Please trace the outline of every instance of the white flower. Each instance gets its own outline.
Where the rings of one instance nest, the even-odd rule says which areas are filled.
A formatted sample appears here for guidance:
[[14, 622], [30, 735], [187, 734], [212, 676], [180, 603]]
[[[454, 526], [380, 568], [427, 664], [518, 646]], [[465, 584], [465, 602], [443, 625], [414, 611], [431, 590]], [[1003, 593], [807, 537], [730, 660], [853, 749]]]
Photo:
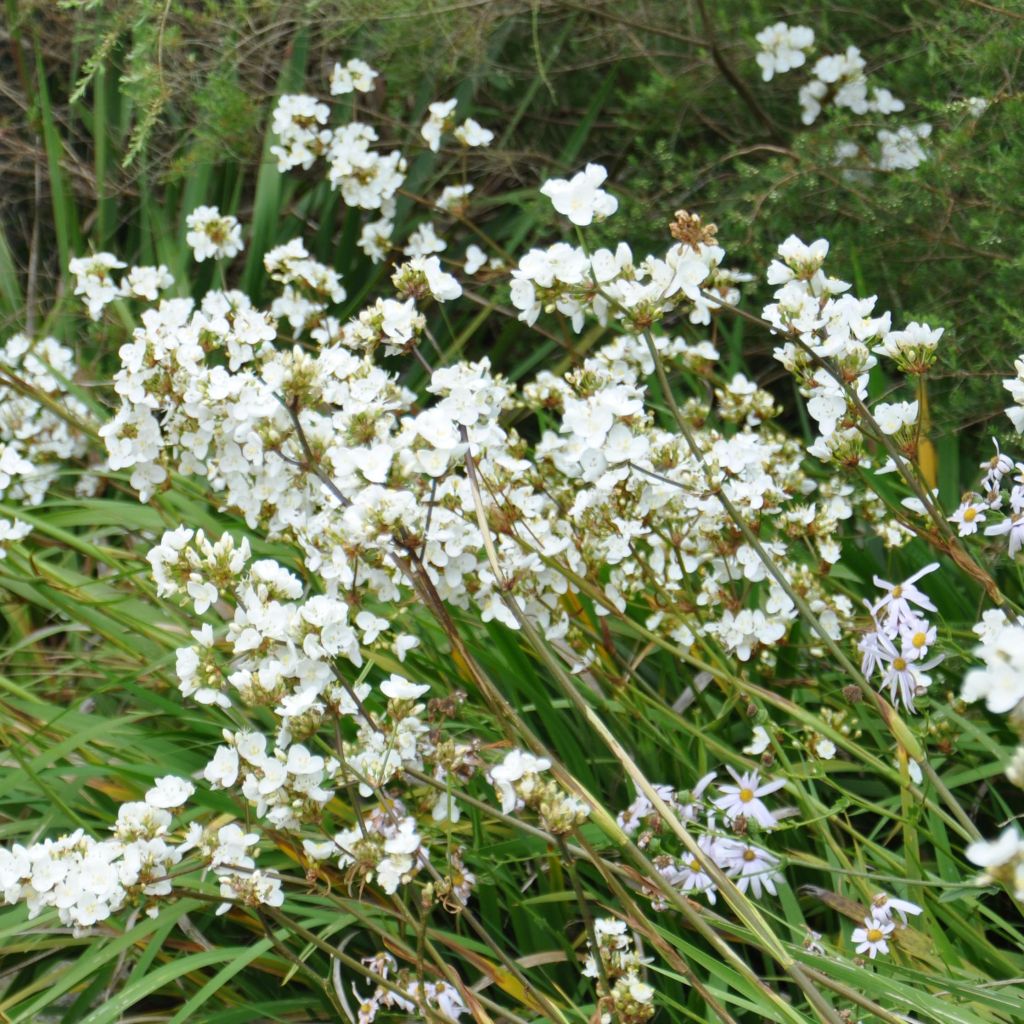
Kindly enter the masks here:
[[239, 763], [239, 754], [234, 748], [219, 745], [213, 758], [206, 766], [204, 770], [204, 778], [214, 786], [220, 788], [227, 788], [234, 785], [238, 775]]
[[509, 753], [500, 764], [491, 767], [488, 774], [501, 799], [501, 808], [503, 813], [508, 814], [515, 810], [520, 800], [513, 785], [527, 775], [542, 772], [550, 768], [550, 761], [535, 756], [525, 751], [517, 749]]
[[924, 567], [900, 584], [894, 584], [873, 575], [873, 583], [887, 592], [871, 609], [872, 616], [877, 617], [880, 612], [886, 612], [888, 625], [895, 633], [903, 624], [912, 625], [918, 621], [918, 617], [911, 607], [912, 604], [925, 611], [936, 612], [936, 607], [928, 597], [915, 586], [917, 581], [940, 568], [939, 563], [935, 562]]
[[167, 809], [183, 806], [191, 795], [196, 791], [192, 783], [179, 777], [169, 775], [155, 779], [155, 785], [146, 792], [145, 799], [146, 803], [152, 807]]
[[865, 919], [863, 927], [855, 929], [852, 934], [852, 940], [856, 945], [856, 953], [861, 954], [867, 952], [872, 960], [880, 953], [888, 955], [889, 949], [887, 938], [894, 930], [894, 924], [886, 918], [880, 918], [873, 916]]
[[743, 748], [743, 752], [752, 755], [761, 755], [770, 745], [770, 737], [766, 729], [760, 725], [756, 725], [753, 730], [753, 737], [751, 743]]
[[127, 265], [110, 253], [102, 252], [90, 256], [71, 259], [69, 263], [69, 271], [76, 279], [74, 293], [84, 297], [91, 319], [98, 320], [104, 307], [121, 293], [121, 286], [114, 282], [111, 271], [123, 268]]
[[830, 740], [824, 737], [820, 737], [815, 740], [813, 748], [816, 755], [823, 760], [829, 760], [834, 758], [837, 752], [835, 744]]
[[980, 524], [986, 522], [986, 505], [966, 499], [958, 508], [954, 514], [949, 517], [949, 521], [957, 525], [959, 536], [963, 537], [972, 535], [976, 533]]
[[432, 222], [423, 222], [410, 235], [407, 243], [403, 250], [404, 255], [412, 257], [422, 257], [442, 251], [447, 248], [447, 243], [438, 236]]
[[326, 763], [322, 756], [313, 754], [302, 744], [293, 744], [288, 749], [286, 765], [287, 772], [292, 775], [309, 775], [322, 773]]
[[907, 915], [916, 916], [923, 912], [920, 906], [912, 902], [894, 897], [884, 892], [880, 892], [872, 898], [872, 913], [875, 918], [882, 921], [891, 920], [894, 912], [898, 914], [903, 923], [907, 924]]
[[873, 414], [880, 430], [887, 435], [892, 435], [897, 433], [901, 430], [916, 423], [918, 418], [919, 408], [917, 400], [911, 402], [883, 403], [876, 404]]
[[187, 228], [186, 242], [193, 250], [193, 256], [198, 263], [209, 259], [218, 259], [232, 258], [242, 251], [241, 225], [233, 215], [222, 215], [217, 207], [209, 206], [200, 206], [193, 210], [186, 219]]
[[763, 81], [770, 81], [776, 73], [780, 74], [802, 66], [806, 59], [806, 52], [814, 46], [814, 34], [812, 29], [804, 26], [790, 26], [780, 21], [761, 30], [755, 37], [761, 48], [756, 57], [756, 62], [762, 70]]
[[457, 100], [453, 98], [446, 101], [439, 101], [431, 103], [428, 108], [428, 117], [421, 128], [421, 135], [426, 141], [431, 151], [439, 152], [442, 134], [450, 124], [450, 119], [457, 105]]
[[774, 828], [777, 823], [776, 819], [760, 798], [785, 787], [786, 779], [779, 779], [761, 784], [759, 772], [753, 771], [740, 775], [727, 765], [727, 769], [736, 781], [736, 785], [723, 785], [719, 787], [723, 795], [713, 801], [713, 805], [721, 810], [729, 820], [742, 816], [751, 818], [764, 828]]
[[7, 556], [7, 544], [21, 540], [32, 532], [33, 528], [30, 524], [16, 519], [12, 520], [0, 518], [0, 560]]
[[489, 146], [494, 140], [494, 133], [490, 130], [485, 128], [472, 118], [467, 118], [463, 123], [455, 128], [453, 132], [454, 137], [465, 146], [471, 148], [480, 148]]
[[330, 85], [330, 95], [343, 95], [356, 91], [367, 93], [373, 91], [375, 79], [380, 74], [368, 64], [357, 58], [352, 58], [344, 65], [336, 63], [331, 74]]
[[969, 844], [965, 852], [967, 858], [971, 863], [986, 869], [996, 869], [1004, 866], [1024, 855], [1024, 839], [1018, 826], [1012, 825], [1004, 830], [994, 841], [978, 840]]
[[429, 685], [412, 683], [401, 676], [394, 674], [380, 684], [381, 692], [390, 699], [397, 700], [415, 700], [427, 693], [430, 689]]
[[595, 219], [602, 219], [614, 213], [618, 207], [617, 199], [599, 187], [608, 178], [605, 167], [591, 163], [569, 180], [561, 179], [550, 179], [543, 184], [540, 191], [551, 200], [556, 211], [568, 217], [571, 222], [579, 226], [587, 226]]
[[777, 895], [777, 886], [783, 882], [783, 877], [777, 869], [779, 859], [767, 851], [747, 843], [730, 840], [723, 840], [723, 862], [741, 892], [745, 892], [749, 889], [755, 898], [759, 899], [766, 892], [772, 895]]
[[965, 676], [961, 692], [962, 699], [971, 703], [984, 698], [989, 711], [1000, 714], [1012, 711], [1024, 698], [1024, 626], [1008, 624], [1002, 626], [991, 638], [976, 648], [974, 654], [985, 662], [983, 666], [972, 668]]
[[488, 259], [484, 250], [475, 244], [471, 244], [466, 248], [464, 268], [466, 274], [472, 275], [477, 273], [487, 263]]
[[445, 186], [435, 204], [437, 208], [445, 211], [460, 210], [464, 208], [466, 199], [474, 190], [474, 185], [466, 184]]

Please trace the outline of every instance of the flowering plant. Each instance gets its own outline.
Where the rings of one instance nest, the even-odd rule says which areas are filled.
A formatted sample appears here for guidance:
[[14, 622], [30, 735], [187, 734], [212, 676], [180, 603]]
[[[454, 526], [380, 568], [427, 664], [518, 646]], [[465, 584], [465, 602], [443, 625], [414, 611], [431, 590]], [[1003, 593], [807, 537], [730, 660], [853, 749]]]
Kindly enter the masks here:
[[[55, 622], [75, 616], [116, 651], [138, 714], [178, 716], [196, 727], [143, 757], [128, 786], [108, 784], [95, 749], [68, 763], [100, 798], [89, 823], [0, 846], [0, 893], [15, 912], [84, 941], [178, 929], [196, 946], [180, 972], [212, 964], [243, 933], [334, 1019], [526, 1019], [643, 1022], [691, 998], [724, 1022], [742, 1001], [782, 1020], [896, 1019], [916, 986], [908, 969], [934, 958], [907, 917], [937, 917], [949, 893], [983, 907], [982, 890], [951, 880], [958, 866], [1006, 900], [1024, 900], [1024, 841], [1013, 827], [986, 841], [945, 769], [975, 700], [1023, 733], [1018, 605], [998, 566], [1024, 544], [1021, 466], [998, 450], [977, 491], [946, 509], [925, 466], [924, 380], [941, 352], [943, 329], [894, 319], [826, 268], [830, 243], [789, 235], [758, 275], [734, 268], [714, 224], [680, 209], [653, 254], [591, 233], [612, 230], [619, 203], [606, 168], [592, 162], [540, 184], [558, 235], [507, 253], [480, 227], [472, 169], [496, 135], [450, 99], [433, 102], [404, 146], [360, 104], [381, 75], [358, 58], [333, 67], [326, 96], [282, 94], [272, 118], [276, 172], [339, 197], [361, 264], [343, 271], [329, 257], [330, 221], [258, 250], [253, 288], [235, 280], [231, 263], [257, 244], [243, 220], [205, 204], [187, 212], [184, 239], [196, 263], [217, 264], [211, 287], [180, 295], [168, 266], [131, 266], [108, 251], [77, 255], [68, 267], [89, 321], [125, 331], [104, 402], [84, 401], [74, 354], [54, 338], [11, 337], [0, 355], [9, 413], [0, 423], [0, 541], [14, 591], [36, 572], [48, 589], [79, 587], [103, 613], [52, 600]], [[465, 356], [464, 305], [529, 337], [553, 339], [569, 358], [512, 378], [491, 355]], [[868, 92], [857, 54], [819, 59], [808, 98], [887, 113], [900, 109], [884, 88]], [[739, 321], [760, 332], [801, 401], [795, 410], [724, 352]], [[780, 24], [758, 37], [765, 79], [803, 65], [814, 34]], [[958, 649], [953, 574], [984, 602], [973, 655]], [[910, 815], [929, 814], [935, 851], [908, 869], [887, 835], [919, 850]], [[460, 172], [413, 193], [412, 161]], [[101, 516], [114, 496], [124, 522], [49, 515], [64, 502]], [[944, 1017], [929, 996], [936, 1020], [1001, 1020], [1019, 996], [973, 1015]], [[879, 400], [880, 361], [908, 396]], [[73, 569], [48, 554], [56, 544], [84, 560]], [[1010, 786], [1024, 783], [1020, 751], [1005, 772]], [[978, 999], [985, 986], [957, 975], [958, 991]], [[983, 940], [987, 957], [1009, 960], [997, 939]], [[762, 276], [773, 301], [752, 306]], [[537, 921], [537, 906], [571, 909]], [[989, 758], [974, 777], [998, 779]]]

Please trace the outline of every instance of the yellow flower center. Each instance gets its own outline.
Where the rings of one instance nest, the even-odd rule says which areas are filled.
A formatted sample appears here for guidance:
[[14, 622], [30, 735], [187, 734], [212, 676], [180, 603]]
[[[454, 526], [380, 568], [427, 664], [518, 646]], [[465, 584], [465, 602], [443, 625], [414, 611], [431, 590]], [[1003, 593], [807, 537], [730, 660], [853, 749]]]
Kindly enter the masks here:
[[898, 671], [902, 671], [907, 668], [907, 664], [906, 660], [900, 657], [896, 657], [892, 662], [893, 668]]
[[903, 590], [901, 586], [897, 586], [892, 589], [891, 594], [892, 598], [901, 598]]
[[754, 792], [748, 788], [744, 788], [740, 790], [738, 795], [741, 802], [748, 802], [754, 799]]
[[872, 943], [877, 942], [883, 938], [883, 931], [876, 929], [871, 929], [867, 931], [867, 940]]
[[912, 636], [912, 644], [914, 647], [919, 649], [925, 646], [927, 639], [926, 633], [918, 632]]
[[699, 873], [703, 870], [699, 862], [695, 859], [692, 859], [689, 865], [691, 870], [696, 873]]
[[756, 852], [749, 848], [744, 851], [742, 856], [744, 861], [748, 862], [756, 860]]
[[963, 520], [966, 522], [972, 522], [977, 516], [977, 509], [970, 507], [963, 512]]

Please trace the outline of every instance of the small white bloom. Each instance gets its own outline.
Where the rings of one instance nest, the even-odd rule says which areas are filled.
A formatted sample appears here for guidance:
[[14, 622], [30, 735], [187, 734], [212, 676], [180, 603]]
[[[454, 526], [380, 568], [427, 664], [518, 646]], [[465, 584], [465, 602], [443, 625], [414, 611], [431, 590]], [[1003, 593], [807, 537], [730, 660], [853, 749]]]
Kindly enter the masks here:
[[145, 802], [152, 807], [164, 809], [169, 809], [183, 806], [191, 795], [196, 791], [192, 783], [179, 777], [169, 775], [155, 779], [155, 785], [145, 794]]
[[887, 939], [894, 929], [894, 924], [889, 920], [873, 916], [865, 919], [863, 927], [854, 930], [852, 934], [852, 940], [856, 945], [856, 953], [861, 954], [867, 952], [870, 958], [874, 959], [879, 953], [888, 955], [889, 949]]
[[561, 179], [549, 179], [540, 189], [541, 193], [549, 198], [557, 212], [568, 217], [571, 222], [579, 226], [588, 226], [596, 219], [603, 219], [613, 214], [619, 208], [617, 199], [600, 188], [608, 176], [605, 167], [591, 163], [569, 180]]

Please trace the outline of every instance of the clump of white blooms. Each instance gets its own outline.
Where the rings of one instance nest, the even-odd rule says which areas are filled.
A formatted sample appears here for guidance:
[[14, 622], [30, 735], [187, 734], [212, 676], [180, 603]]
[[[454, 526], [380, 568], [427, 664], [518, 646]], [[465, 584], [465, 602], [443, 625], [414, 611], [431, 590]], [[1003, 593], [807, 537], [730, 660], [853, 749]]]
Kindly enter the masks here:
[[80, 829], [57, 839], [0, 849], [0, 889], [7, 904], [25, 901], [30, 920], [47, 908], [54, 908], [60, 921], [80, 934], [129, 905], [143, 908], [152, 917], [158, 913], [160, 899], [171, 896], [174, 887], [170, 875], [179, 871], [186, 860], [193, 860], [198, 868], [212, 869], [219, 879], [220, 891], [229, 901], [220, 908], [225, 911], [236, 901], [249, 906], [280, 906], [285, 896], [279, 879], [262, 874], [247, 851], [260, 837], [244, 833], [235, 823], [206, 831], [194, 822], [187, 828], [174, 828], [174, 816], [194, 793], [193, 783], [174, 776], [164, 776], [145, 794], [145, 800], [121, 804], [111, 839], [94, 840]]
[[174, 279], [166, 266], [132, 266], [117, 282], [112, 271], [125, 269], [128, 265], [109, 253], [101, 252], [89, 256], [73, 258], [69, 263], [69, 272], [76, 277], [74, 294], [82, 297], [92, 320], [99, 320], [105, 307], [118, 298], [141, 299], [152, 302], [157, 300], [160, 292], [172, 287]]
[[[916, 585], [940, 566], [929, 563], [899, 584], [873, 577], [881, 593], [860, 621], [843, 584], [844, 550], [880, 537], [888, 548], [904, 545], [927, 510], [917, 491], [893, 512], [873, 488], [874, 477], [914, 462], [925, 426], [919, 398], [870, 403], [867, 378], [881, 355], [913, 379], [931, 369], [944, 330], [916, 322], [894, 331], [891, 316], [825, 269], [829, 242], [787, 237], [766, 272], [775, 295], [762, 313], [776, 339], [774, 358], [794, 377], [818, 433], [809, 446], [779, 423], [782, 405], [759, 381], [721, 364], [718, 317], [740, 302], [751, 275], [731, 269], [714, 225], [678, 210], [666, 245], [646, 254], [619, 240], [602, 249], [560, 240], [532, 247], [507, 267], [463, 232], [477, 196], [468, 181], [432, 186], [418, 214], [395, 226], [408, 160], [369, 124], [352, 119], [378, 72], [356, 59], [334, 66], [329, 85], [347, 119], [314, 95], [283, 95], [272, 116], [279, 170], [322, 173], [347, 207], [364, 211], [358, 247], [376, 264], [379, 290], [362, 299], [310, 238], [295, 237], [263, 253], [262, 268], [275, 293], [262, 304], [226, 285], [196, 298], [159, 299], [167, 268], [130, 268], [109, 253], [73, 261], [78, 293], [95, 319], [110, 300], [130, 295], [151, 304], [119, 351], [111, 413], [99, 429], [110, 475], [123, 472], [144, 503], [187, 477], [234, 526], [217, 536], [184, 522], [146, 540], [157, 600], [176, 603], [187, 620], [173, 664], [181, 699], [217, 721], [221, 738], [193, 779], [159, 776], [140, 801], [122, 805], [110, 839], [73, 835], [0, 850], [0, 892], [35, 915], [52, 906], [65, 925], [84, 930], [129, 906], [153, 913], [181, 875], [198, 874], [221, 910], [283, 906], [290, 879], [304, 889], [322, 879], [389, 904], [394, 896], [458, 915], [474, 897], [476, 876], [452, 836], [468, 805], [527, 822], [559, 848], [599, 811], [549, 750], [459, 718], [466, 695], [419, 681], [415, 605], [445, 622], [448, 611], [546, 640], [579, 681], [600, 691], [607, 625], [639, 625], [688, 670], [696, 657], [732, 667], [746, 680], [772, 679], [795, 645], [812, 660], [858, 641], [863, 670], [899, 708], [915, 711], [941, 661], [935, 602]], [[666, 784], [641, 790], [617, 821], [655, 868], [640, 890], [660, 910], [677, 898], [778, 897], [787, 845], [778, 838], [803, 811], [780, 804], [783, 790], [807, 779], [774, 763], [782, 731], [763, 715], [746, 725], [745, 770], [723, 765], [683, 791]], [[68, 388], [77, 371], [70, 349], [17, 335], [0, 350], [0, 497], [38, 506], [68, 460], [85, 461], [85, 435], [3, 377], [8, 370], [92, 429], [92, 416]], [[445, 360], [462, 342], [445, 334], [449, 312], [487, 282], [527, 328], [550, 321], [587, 339], [585, 354], [561, 372], [545, 368], [521, 383], [496, 372], [488, 358]], [[655, 995], [623, 921], [599, 918], [584, 973], [597, 980], [601, 1020], [640, 1024], [653, 1016]], [[989, 612], [962, 695], [1024, 725], [1024, 626]], [[357, 995], [361, 1023], [383, 1011], [455, 1018], [470, 1012], [465, 991], [448, 980], [425, 980], [384, 952], [363, 961], [380, 984]], [[997, 451], [980, 486], [951, 517], [961, 535], [1007, 536], [1011, 557], [1024, 543], [1024, 467]], [[883, 114], [902, 108], [887, 90], [869, 87], [858, 50], [819, 59], [804, 102]], [[617, 212], [605, 167], [592, 163], [569, 178], [547, 180], [539, 190], [574, 227], [585, 228]], [[860, 732], [855, 711], [822, 709], [820, 726], [801, 725], [793, 743], [809, 773], [842, 766]], [[494, 137], [447, 99], [430, 104], [416, 144], [443, 161], [449, 136], [463, 165]], [[210, 206], [190, 213], [188, 241], [198, 262], [238, 255], [243, 226]], [[880, 955], [917, 905], [880, 893], [853, 939], [858, 954]], [[765, 80], [804, 64], [814, 33], [780, 23], [758, 35]], [[1024, 889], [1023, 840], [1009, 835], [967, 851], [987, 877]], [[665, 423], [648, 391], [652, 378], [670, 373], [698, 384]], [[239, 823], [211, 817], [194, 797], [196, 784], [233, 803]], [[275, 849], [287, 849], [306, 873], [301, 879], [269, 867]], [[0, 519], [0, 549], [28, 536], [27, 523]], [[713, 678], [709, 671], [688, 681], [681, 712]], [[1024, 359], [1011, 388], [1024, 426]], [[409, 388], [408, 365], [424, 375], [419, 395]], [[1024, 753], [1007, 774], [1024, 781]]]
[[902, 126], [893, 131], [882, 129], [878, 130], [877, 139], [880, 145], [880, 154], [876, 166], [882, 171], [901, 170], [911, 170], [927, 160], [927, 152], [922, 143], [931, 136], [933, 126], [927, 122], [911, 126]]
[[866, 953], [872, 961], [878, 954], [889, 954], [889, 941], [898, 927], [893, 915], [898, 915], [902, 924], [906, 924], [908, 915], [918, 915], [922, 913], [922, 907], [909, 901], [900, 899], [882, 892], [873, 897], [869, 915], [864, 919], [863, 926], [853, 930], [851, 938], [858, 954], [862, 955]]
[[597, 960], [592, 942], [588, 939], [588, 953], [583, 972], [584, 976], [595, 980], [598, 984], [600, 1017], [602, 1024], [620, 1021], [624, 1024], [643, 1024], [655, 1014], [655, 989], [642, 978], [644, 966], [651, 961], [640, 956], [634, 948], [635, 940], [628, 932], [626, 922], [613, 918], [598, 918], [593, 921], [593, 933], [597, 946]]
[[343, 66], [340, 62], [335, 64], [330, 78], [330, 95], [342, 95], [354, 92], [368, 93], [373, 90], [375, 81], [380, 74], [363, 60], [356, 58], [348, 60]]
[[987, 708], [991, 712], [1001, 714], [1013, 713], [1024, 700], [1024, 625], [1005, 622], [988, 633], [973, 653], [982, 662], [982, 666], [971, 669], [965, 676], [962, 691], [962, 698], [969, 702], [984, 700]]
[[979, 466], [984, 472], [980, 484], [980, 492], [969, 491], [962, 495], [960, 504], [948, 520], [957, 526], [960, 537], [974, 536], [984, 523], [983, 534], [988, 537], [1005, 537], [1008, 556], [1013, 559], [1024, 545], [1024, 464], [1014, 462], [995, 442], [996, 454]]
[[565, 216], [576, 226], [587, 226], [596, 220], [602, 220], [617, 211], [618, 200], [600, 187], [608, 176], [604, 167], [592, 163], [569, 179], [550, 179], [544, 183], [540, 190], [542, 194], [548, 197], [557, 212]]
[[[886, 88], [873, 84], [866, 70], [867, 64], [858, 47], [850, 45], [842, 52], [821, 56], [812, 67], [809, 79], [800, 87], [798, 96], [802, 123], [809, 126], [815, 123], [824, 110], [830, 107], [862, 116], [884, 117], [905, 111], [905, 103]], [[914, 125], [900, 125], [894, 131], [883, 127], [875, 133], [874, 156], [866, 144], [850, 139], [839, 142], [835, 152], [835, 162], [843, 166], [845, 176], [855, 179], [867, 171], [911, 170], [929, 158], [923, 143], [931, 135], [932, 125], [927, 122]], [[815, 44], [814, 32], [808, 28], [779, 22], [763, 29], [755, 38], [760, 48], [755, 58], [765, 81], [804, 65]]]
[[[698, 780], [690, 791], [683, 793], [665, 785], [655, 787], [658, 796], [691, 834], [699, 855], [668, 828], [655, 804], [643, 793], [617, 817], [620, 825], [641, 849], [650, 850], [653, 862], [664, 881], [684, 895], [705, 897], [712, 905], [716, 902], [718, 886], [708, 866], [713, 866], [728, 876], [740, 890], [756, 899], [777, 894], [779, 885], [784, 884], [779, 858], [764, 847], [764, 836], [793, 812], [787, 808], [771, 809], [762, 799], [781, 789], [787, 782], [781, 778], [764, 783], [756, 770], [741, 774], [728, 767], [733, 783], [717, 784], [717, 772], [710, 772]], [[663, 893], [653, 885], [647, 890], [657, 910], [667, 906]]]
[[222, 215], [216, 206], [198, 206], [186, 218], [187, 233], [186, 242], [192, 248], [195, 261], [231, 259], [244, 249], [240, 222], [232, 215]]
[[[56, 479], [76, 461], [83, 460], [88, 450], [86, 430], [94, 426], [94, 419], [88, 407], [67, 389], [79, 372], [73, 351], [50, 336], [33, 341], [25, 334], [14, 334], [0, 348], [0, 499], [36, 506], [41, 504]], [[81, 495], [89, 494], [96, 483], [96, 478], [87, 473], [79, 476], [76, 488]], [[46, 396], [54, 405], [44, 404], [37, 395]], [[8, 525], [6, 540], [13, 539]], [[64, 410], [67, 415], [59, 415], [58, 409]]]
[[555, 835], [567, 834], [584, 822], [589, 814], [589, 807], [577, 798], [564, 792], [555, 780], [546, 780], [541, 777], [551, 766], [550, 761], [521, 750], [512, 750], [501, 763], [490, 768], [488, 775], [500, 797], [502, 813], [508, 814], [527, 807], [537, 812], [544, 828]]
[[380, 1012], [391, 1013], [417, 1014], [423, 1019], [439, 1019], [458, 1020], [470, 1011], [462, 994], [456, 987], [444, 980], [423, 981], [407, 968], [399, 968], [396, 960], [388, 953], [382, 952], [361, 960], [373, 975], [386, 984], [378, 983], [369, 994], [361, 993], [354, 983], [352, 989], [357, 1001], [357, 1017], [359, 1024], [371, 1024]]
[[762, 70], [763, 81], [769, 81], [777, 74], [782, 74], [804, 65], [807, 54], [814, 46], [814, 33], [811, 28], [804, 26], [791, 26], [781, 21], [762, 30], [754, 37], [761, 48], [756, 57], [756, 62]]
[[1011, 421], [1017, 433], [1024, 433], [1024, 356], [1015, 360], [1014, 366], [1017, 376], [1011, 380], [1004, 381], [1003, 386], [1010, 394], [1013, 399], [1014, 404], [1006, 409], [1005, 413]]
[[999, 883], [1007, 886], [1018, 900], [1024, 899], [1024, 838], [1019, 827], [1015, 824], [1008, 827], [993, 841], [979, 840], [972, 843], [967, 847], [966, 856], [971, 863], [981, 868], [982, 872], [978, 879], [979, 884]]
[[868, 606], [874, 628], [861, 639], [858, 646], [862, 654], [861, 670], [868, 679], [877, 672], [881, 676], [880, 687], [889, 694], [889, 699], [911, 711], [915, 711], [915, 701], [926, 693], [933, 680], [928, 672], [943, 661], [943, 655], [929, 656], [937, 640], [937, 630], [921, 612], [936, 612], [935, 603], [914, 584], [926, 575], [939, 569], [939, 563], [932, 563], [899, 584], [892, 584], [876, 576], [873, 583], [885, 592], [876, 603]]

